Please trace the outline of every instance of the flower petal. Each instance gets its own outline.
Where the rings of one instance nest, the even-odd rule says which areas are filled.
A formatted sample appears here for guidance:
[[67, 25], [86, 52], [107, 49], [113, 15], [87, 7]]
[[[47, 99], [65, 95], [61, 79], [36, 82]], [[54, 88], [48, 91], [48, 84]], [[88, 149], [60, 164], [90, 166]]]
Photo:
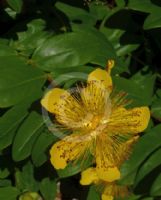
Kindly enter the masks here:
[[62, 89], [58, 88], [55, 88], [46, 93], [42, 100], [41, 101], [41, 105], [48, 111], [52, 113], [56, 113], [58, 110], [59, 109], [58, 104], [64, 103], [63, 102], [64, 96], [69, 96], [70, 94], [66, 91]]
[[120, 172], [118, 169], [117, 165], [117, 161], [119, 158], [117, 148], [117, 143], [112, 139], [105, 133], [101, 133], [97, 138], [96, 147], [96, 151], [95, 155], [96, 159], [96, 170], [99, 178], [104, 181], [108, 182], [112, 182], [119, 179], [120, 177]]
[[[53, 145], [50, 151], [50, 160], [53, 166], [57, 169], [64, 169], [67, 165], [68, 162], [71, 161], [79, 159], [82, 156], [88, 156], [86, 155], [87, 151], [86, 150], [88, 141], [85, 141], [79, 138], [80, 137], [75, 134], [73, 134], [71, 135], [64, 138], [64, 139], [57, 142]], [[86, 159], [86, 157], [83, 157], [83, 159]]]
[[120, 173], [119, 169], [115, 166], [107, 167], [109, 168], [104, 168], [104, 166], [101, 167], [97, 165], [96, 169], [98, 177], [102, 180], [108, 182], [112, 182], [116, 180], [120, 179]]
[[112, 79], [109, 73], [105, 70], [103, 70], [99, 68], [97, 68], [97, 69], [91, 72], [88, 77], [88, 83], [91, 82], [100, 82], [102, 86], [106, 88], [107, 90], [108, 88], [109, 93], [112, 89]]
[[93, 183], [97, 183], [99, 180], [98, 176], [97, 175], [96, 169], [92, 167], [87, 169], [81, 173], [81, 177], [80, 184], [83, 185], [89, 185]]
[[119, 179], [121, 175], [119, 169], [120, 165], [127, 159], [131, 151], [131, 149], [134, 143], [137, 141], [138, 137], [138, 136], [133, 137], [127, 141], [118, 139], [120, 138], [120, 136], [117, 140], [117, 135], [110, 136], [106, 133], [102, 133], [97, 137], [96, 148], [95, 156], [96, 158], [96, 169], [98, 177], [102, 180], [108, 182], [112, 182]]
[[117, 183], [115, 182], [111, 183], [106, 183], [105, 188], [103, 192], [102, 197], [104, 197], [104, 199], [102, 200], [111, 200], [113, 196], [113, 198], [114, 200], [114, 196], [116, 198], [126, 199], [124, 198], [127, 197], [129, 193], [128, 188], [125, 186], [117, 185]]
[[107, 195], [103, 193], [101, 198], [103, 199], [101, 200], [113, 200], [115, 198], [113, 196]]
[[41, 101], [41, 103], [45, 109], [49, 111], [50, 112], [55, 114], [56, 119], [60, 124], [68, 129], [72, 129], [77, 130], [84, 126], [84, 124], [87, 120], [86, 119], [87, 111], [82, 107], [82, 103], [80, 99], [79, 100], [68, 92], [62, 89], [56, 88], [54, 88], [47, 93]]
[[108, 128], [109, 132], [125, 134], [130, 133], [135, 134], [144, 131], [147, 127], [149, 122], [150, 116], [150, 112], [148, 107], [137, 107], [139, 108], [135, 108], [127, 110], [128, 109], [122, 108], [118, 108], [113, 111], [111, 115], [110, 120], [108, 124]]

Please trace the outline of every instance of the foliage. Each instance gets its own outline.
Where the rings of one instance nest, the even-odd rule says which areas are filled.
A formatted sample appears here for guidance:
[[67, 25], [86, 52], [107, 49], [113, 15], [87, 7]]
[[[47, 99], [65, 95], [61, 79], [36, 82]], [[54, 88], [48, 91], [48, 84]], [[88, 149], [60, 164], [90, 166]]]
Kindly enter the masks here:
[[[53, 135], [46, 125], [47, 121], [43, 118], [40, 100], [49, 84], [54, 80], [54, 84], [67, 88], [84, 78], [80, 74], [87, 74], [98, 66], [104, 68], [108, 59], [115, 59], [116, 65], [112, 75], [116, 89], [126, 91], [133, 100], [132, 106], [137, 105], [145, 105], [151, 107], [151, 123], [135, 147], [131, 156], [121, 167], [122, 177], [119, 183], [130, 186], [133, 194], [127, 199], [132, 200], [136, 199], [149, 200], [161, 198], [161, 162], [159, 158], [161, 151], [161, 127], [159, 123], [161, 119], [161, 70], [159, 61], [161, 52], [161, 1], [153, 0], [123, 0], [107, 1], [103, 0], [85, 1], [66, 0], [62, 1], [24, 0], [2, 0], [0, 4], [1, 8], [0, 51], [0, 145], [0, 199], [11, 200], [16, 200], [26, 192], [38, 192], [44, 200], [54, 200], [57, 194], [57, 183], [61, 181], [62, 200], [68, 200], [74, 198], [92, 200], [100, 198], [94, 187], [83, 187], [79, 185], [79, 173], [81, 169], [79, 165], [71, 166], [57, 172], [52, 168], [49, 162], [49, 147], [57, 140], [56, 133], [59, 134], [57, 128]], [[85, 167], [90, 166], [90, 160], [87, 160]]]

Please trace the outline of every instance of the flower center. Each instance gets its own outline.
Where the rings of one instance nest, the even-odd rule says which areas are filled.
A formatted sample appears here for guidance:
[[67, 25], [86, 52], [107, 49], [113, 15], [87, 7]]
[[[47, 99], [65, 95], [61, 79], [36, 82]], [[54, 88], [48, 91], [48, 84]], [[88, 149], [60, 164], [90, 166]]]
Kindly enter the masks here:
[[95, 130], [98, 125], [100, 122], [100, 116], [94, 116], [93, 114], [89, 113], [89, 115], [88, 113], [86, 117], [83, 121], [85, 122], [83, 122], [83, 126], [84, 126], [86, 130]]
[[88, 134], [90, 138], [93, 137], [91, 138], [96, 138], [97, 135], [101, 134], [103, 130], [107, 127], [107, 122], [108, 124], [110, 114], [98, 115], [96, 116], [90, 113], [89, 113], [84, 120], [83, 125], [85, 129], [89, 134]]

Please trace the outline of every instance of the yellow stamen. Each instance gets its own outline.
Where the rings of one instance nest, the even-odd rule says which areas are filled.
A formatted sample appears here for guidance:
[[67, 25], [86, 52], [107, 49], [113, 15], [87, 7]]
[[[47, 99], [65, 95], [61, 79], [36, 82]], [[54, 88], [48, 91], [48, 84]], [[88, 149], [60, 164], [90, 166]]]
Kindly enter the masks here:
[[107, 61], [106, 67], [106, 71], [110, 74], [111, 73], [111, 69], [114, 67], [115, 63], [115, 61], [111, 59]]

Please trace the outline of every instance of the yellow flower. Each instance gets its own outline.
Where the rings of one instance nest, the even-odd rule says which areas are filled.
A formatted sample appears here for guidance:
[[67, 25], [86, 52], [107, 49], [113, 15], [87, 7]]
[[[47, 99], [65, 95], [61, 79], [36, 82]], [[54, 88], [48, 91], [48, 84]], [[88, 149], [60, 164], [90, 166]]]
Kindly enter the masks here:
[[[113, 63], [112, 61], [111, 64], [106, 71], [99, 68], [90, 73], [87, 81], [87, 85], [78, 86], [76, 90], [71, 92], [58, 88], [54, 88], [47, 93], [41, 101], [42, 106], [48, 111], [54, 114], [58, 123], [64, 128], [72, 131], [71, 135], [67, 136], [53, 145], [50, 151], [52, 165], [57, 169], [64, 169], [69, 162], [80, 159], [85, 160], [90, 153], [96, 158], [97, 170], [100, 175], [103, 174], [104, 178], [108, 180], [108, 175], [110, 169], [116, 176], [110, 177], [110, 181], [119, 179], [120, 175], [119, 171], [116, 166], [118, 166], [122, 159], [117, 152], [120, 151], [120, 145], [130, 136], [131, 137], [144, 130], [147, 126], [149, 121], [150, 115], [148, 107], [140, 107], [129, 109], [125, 108], [127, 101], [123, 92], [116, 94], [112, 90], [112, 79], [110, 74]], [[104, 175], [104, 168], [107, 174], [105, 177]]]
[[104, 192], [103, 192], [102, 196], [102, 200], [114, 200], [114, 197], [119, 197], [123, 198], [128, 195], [128, 188], [125, 186], [116, 185], [118, 184], [114, 182], [115, 183], [107, 183], [105, 186]]
[[[111, 182], [106, 182], [100, 178], [97, 172], [96, 168], [95, 168], [92, 167], [87, 169], [81, 173], [81, 178], [80, 183], [83, 185], [89, 185], [93, 183], [97, 185], [98, 186], [102, 186], [103, 190], [102, 195], [102, 200], [113, 200], [115, 196], [116, 197], [122, 197], [122, 198], [128, 195], [128, 188], [126, 186], [122, 186], [118, 185], [117, 184], [115, 181]], [[111, 176], [110, 174], [109, 172], [109, 176]]]
[[[113, 200], [115, 196], [116, 197], [120, 197], [123, 198], [128, 195], [128, 188], [125, 186], [123, 186], [117, 185], [116, 181], [111, 182], [113, 181], [110, 180], [114, 178], [111, 176], [116, 176], [116, 171], [113, 169], [108, 169], [104, 168], [104, 174], [101, 174], [98, 172], [97, 168], [91, 167], [81, 173], [81, 177], [80, 184], [83, 185], [89, 185], [93, 183], [99, 186], [99, 185], [103, 185], [102, 200]], [[120, 164], [124, 162], [130, 154], [133, 144], [137, 141], [139, 137], [137, 136], [136, 136], [131, 139], [120, 145], [120, 149], [118, 153], [122, 160], [120, 163]], [[103, 177], [108, 175], [108, 179], [107, 176], [106, 179]], [[118, 167], [120, 167], [119, 165]], [[109, 181], [106, 181], [107, 180]]]

